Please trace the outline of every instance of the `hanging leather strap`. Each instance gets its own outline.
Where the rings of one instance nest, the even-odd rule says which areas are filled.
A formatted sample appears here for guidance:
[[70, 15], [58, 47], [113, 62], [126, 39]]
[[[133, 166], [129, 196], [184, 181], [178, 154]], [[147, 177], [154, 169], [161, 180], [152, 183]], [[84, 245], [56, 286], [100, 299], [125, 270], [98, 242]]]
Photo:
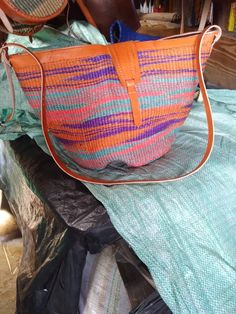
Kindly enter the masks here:
[[57, 165], [66, 173], [70, 176], [81, 181], [91, 183], [106, 185], [135, 184], [139, 184], [171, 182], [177, 181], [181, 179], [186, 178], [194, 174], [200, 170], [205, 164], [209, 158], [212, 151], [213, 146], [214, 142], [214, 127], [210, 103], [208, 97], [204, 81], [202, 67], [201, 57], [202, 51], [202, 47], [204, 39], [208, 32], [216, 29], [218, 33], [213, 44], [219, 39], [221, 35], [221, 31], [220, 27], [216, 26], [209, 26], [203, 33], [199, 35], [198, 39], [197, 48], [197, 56], [196, 61], [198, 78], [201, 92], [203, 97], [203, 103], [205, 110], [207, 119], [208, 129], [208, 140], [206, 148], [203, 156], [199, 164], [190, 172], [180, 176], [174, 178], [153, 180], [124, 180], [116, 181], [97, 179], [91, 178], [81, 175], [76, 172], [72, 170], [61, 160], [56, 151], [51, 140], [48, 129], [47, 118], [47, 111], [45, 97], [45, 83], [44, 72], [43, 67], [39, 60], [35, 55], [22, 45], [16, 44], [7, 44], [2, 47], [0, 51], [2, 56], [3, 51], [8, 47], [12, 46], [16, 46], [21, 48], [27, 52], [34, 59], [40, 70], [41, 80], [41, 118], [42, 128], [45, 140], [50, 153], [54, 160]]
[[86, 5], [85, 5], [83, 0], [76, 0], [81, 10], [88, 22], [90, 24], [97, 28], [98, 28], [96, 23], [94, 19], [88, 9]]

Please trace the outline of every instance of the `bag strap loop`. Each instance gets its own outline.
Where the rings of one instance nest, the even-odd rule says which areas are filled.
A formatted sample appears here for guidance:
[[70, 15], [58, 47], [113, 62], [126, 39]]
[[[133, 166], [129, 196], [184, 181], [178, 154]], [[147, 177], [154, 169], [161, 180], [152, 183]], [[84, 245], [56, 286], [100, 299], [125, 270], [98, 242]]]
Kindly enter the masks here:
[[138, 184], [148, 184], [179, 181], [178, 180], [189, 177], [199, 171], [205, 164], [208, 160], [211, 154], [213, 148], [214, 140], [214, 127], [213, 120], [210, 103], [208, 97], [204, 80], [203, 75], [201, 58], [202, 52], [202, 48], [205, 36], [215, 28], [218, 32], [215, 39], [212, 45], [220, 38], [221, 34], [221, 30], [219, 26], [209, 26], [203, 33], [199, 35], [197, 50], [196, 62], [197, 68], [197, 72], [200, 88], [203, 98], [203, 103], [205, 110], [207, 119], [208, 129], [208, 140], [206, 148], [203, 156], [199, 164], [190, 172], [180, 176], [174, 178], [153, 180], [126, 180], [114, 181], [90, 178], [79, 174], [69, 168], [59, 157], [54, 147], [52, 142], [48, 131], [47, 118], [47, 112], [45, 98], [45, 82], [43, 66], [42, 65], [37, 57], [25, 47], [19, 44], [7, 44], [2, 47], [0, 51], [2, 56], [4, 50], [8, 47], [12, 46], [16, 46], [24, 50], [34, 59], [40, 70], [41, 82], [41, 118], [42, 128], [45, 140], [50, 153], [56, 164], [66, 173], [70, 176], [76, 179], [84, 182], [105, 185]]

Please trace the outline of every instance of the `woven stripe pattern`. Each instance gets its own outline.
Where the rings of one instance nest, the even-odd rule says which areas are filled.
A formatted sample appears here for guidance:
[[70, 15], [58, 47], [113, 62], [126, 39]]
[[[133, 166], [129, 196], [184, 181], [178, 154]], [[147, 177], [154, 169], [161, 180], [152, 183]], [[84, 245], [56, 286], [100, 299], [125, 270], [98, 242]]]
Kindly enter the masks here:
[[8, 0], [9, 4], [15, 9], [25, 14], [31, 15], [31, 16], [40, 18], [49, 16], [53, 14], [59, 10], [63, 5], [64, 4], [64, 0], [22, 0]]
[[[141, 74], [141, 81], [136, 86], [142, 117], [142, 125], [137, 127], [134, 123], [130, 99], [126, 88], [121, 85], [110, 55], [106, 54], [72, 60], [68, 51], [68, 60], [51, 62], [43, 64], [45, 74], [47, 118], [49, 132], [73, 161], [86, 168], [101, 169], [107, 166], [110, 162], [119, 161], [135, 167], [144, 165], [162, 156], [170, 150], [172, 144], [176, 137], [176, 131], [184, 122], [188, 115], [192, 105], [195, 90], [198, 83], [196, 67], [195, 47], [191, 46], [179, 48], [162, 49], [138, 52], [138, 57]], [[16, 73], [30, 104], [40, 117], [40, 73], [38, 67], [32, 67], [16, 69]], [[211, 49], [209, 44], [203, 44], [202, 63], [204, 68]]]
[[[30, 25], [21, 24], [12, 20], [9, 19], [11, 23], [11, 25], [13, 29], [13, 33], [17, 35], [27, 36], [32, 35], [39, 31], [44, 26], [42, 25], [34, 25], [30, 26]], [[5, 33], [9, 33], [9, 32], [1, 23], [0, 26], [0, 31], [1, 31]]]

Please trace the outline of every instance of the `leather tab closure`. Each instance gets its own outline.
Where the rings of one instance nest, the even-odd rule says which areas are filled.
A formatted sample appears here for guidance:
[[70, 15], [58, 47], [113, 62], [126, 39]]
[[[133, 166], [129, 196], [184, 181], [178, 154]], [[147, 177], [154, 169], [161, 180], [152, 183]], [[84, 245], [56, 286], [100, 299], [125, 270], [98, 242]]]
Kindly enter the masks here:
[[136, 84], [140, 82], [141, 78], [140, 68], [139, 66], [137, 50], [135, 42], [127, 42], [118, 44], [108, 45], [107, 47], [111, 56], [114, 65], [121, 84], [126, 88], [129, 96], [132, 109], [134, 122], [136, 126], [140, 126], [142, 122], [141, 112], [136, 88]]

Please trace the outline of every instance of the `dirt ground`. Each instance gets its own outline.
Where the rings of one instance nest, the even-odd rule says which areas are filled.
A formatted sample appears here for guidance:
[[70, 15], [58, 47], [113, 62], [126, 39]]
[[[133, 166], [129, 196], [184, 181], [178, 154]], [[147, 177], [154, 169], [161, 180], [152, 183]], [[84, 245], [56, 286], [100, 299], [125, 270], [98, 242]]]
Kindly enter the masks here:
[[11, 241], [0, 243], [0, 314], [15, 314], [16, 288], [16, 280], [18, 268], [22, 253], [22, 239], [17, 239]]

